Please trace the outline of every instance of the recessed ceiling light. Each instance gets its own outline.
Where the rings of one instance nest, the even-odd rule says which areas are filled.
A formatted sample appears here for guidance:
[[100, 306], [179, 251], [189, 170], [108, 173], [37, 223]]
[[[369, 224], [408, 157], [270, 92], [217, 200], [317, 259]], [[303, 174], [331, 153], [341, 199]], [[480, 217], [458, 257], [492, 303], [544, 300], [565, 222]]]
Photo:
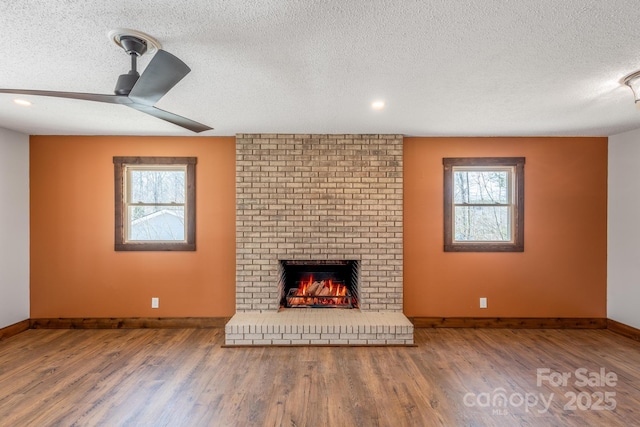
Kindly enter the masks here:
[[385, 105], [384, 101], [374, 101], [371, 105], [374, 110], [381, 110], [383, 109]]
[[31, 106], [32, 104], [31, 102], [23, 99], [14, 99], [13, 102], [21, 106]]

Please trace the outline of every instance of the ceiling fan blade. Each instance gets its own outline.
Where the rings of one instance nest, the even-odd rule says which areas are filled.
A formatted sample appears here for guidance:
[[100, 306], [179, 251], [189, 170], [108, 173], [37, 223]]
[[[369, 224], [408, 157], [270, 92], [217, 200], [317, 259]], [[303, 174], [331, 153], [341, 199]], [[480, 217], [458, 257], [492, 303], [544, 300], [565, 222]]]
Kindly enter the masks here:
[[129, 93], [129, 98], [138, 103], [152, 106], [191, 71], [187, 65], [175, 56], [163, 50], [158, 50], [146, 68]]
[[137, 110], [174, 124], [197, 133], [204, 131], [214, 129], [210, 127], [189, 119], [157, 108], [149, 105], [135, 103], [127, 104], [127, 106]]
[[111, 95], [87, 93], [68, 92], [33, 90], [11, 89], [0, 89], [0, 93], [23, 95], [45, 96], [52, 97], [74, 99], [116, 104], [128, 104], [132, 102], [125, 96]]

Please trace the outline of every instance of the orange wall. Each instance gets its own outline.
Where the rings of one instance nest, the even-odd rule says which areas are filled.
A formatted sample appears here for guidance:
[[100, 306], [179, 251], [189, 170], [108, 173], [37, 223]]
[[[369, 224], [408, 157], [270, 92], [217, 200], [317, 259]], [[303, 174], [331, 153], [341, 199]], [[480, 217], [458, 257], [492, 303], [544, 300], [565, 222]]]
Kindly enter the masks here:
[[[213, 317], [234, 315], [235, 308], [235, 138], [140, 137], [32, 136], [30, 140], [31, 286], [31, 317]], [[113, 156], [195, 156], [199, 159], [196, 168], [196, 252], [114, 252], [114, 177]], [[160, 309], [151, 309], [151, 297], [160, 297]]]
[[[31, 317], [207, 317], [230, 316], [235, 313], [235, 138], [107, 137], [32, 136], [30, 145], [31, 239]], [[404, 313], [409, 316], [567, 317], [606, 317], [606, 274], [607, 138], [405, 138], [404, 148], [405, 218]], [[197, 156], [197, 252], [114, 252], [113, 247], [114, 223], [113, 156]], [[442, 157], [456, 157], [525, 156], [525, 253], [443, 253]], [[489, 309], [478, 309], [478, 298], [487, 296]], [[160, 309], [150, 309], [150, 297], [160, 297]]]
[[[404, 311], [407, 316], [480, 317], [606, 317], [607, 145], [607, 138], [405, 138], [404, 147]], [[525, 156], [525, 251], [521, 253], [443, 253], [443, 157], [491, 157], [496, 156]], [[488, 309], [479, 309], [479, 297], [488, 297]]]

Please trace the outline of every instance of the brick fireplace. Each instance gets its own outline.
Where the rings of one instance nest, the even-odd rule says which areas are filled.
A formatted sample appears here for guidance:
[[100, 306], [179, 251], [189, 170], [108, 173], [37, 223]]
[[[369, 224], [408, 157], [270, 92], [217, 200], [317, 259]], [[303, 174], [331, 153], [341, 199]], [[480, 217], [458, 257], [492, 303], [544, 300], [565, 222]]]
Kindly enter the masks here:
[[[413, 344], [413, 327], [402, 313], [403, 295], [403, 162], [402, 153], [403, 139], [401, 135], [237, 134], [236, 143], [236, 313], [227, 326], [227, 345], [278, 344]], [[320, 261], [357, 260], [359, 270], [357, 287], [359, 310], [315, 309], [303, 316], [297, 309], [281, 310], [282, 288], [281, 280], [282, 260], [303, 261], [309, 260]], [[339, 311], [345, 327], [326, 321], [327, 310]], [[288, 324], [288, 317], [296, 318], [280, 331], [270, 323]], [[261, 333], [257, 325], [266, 325]]]

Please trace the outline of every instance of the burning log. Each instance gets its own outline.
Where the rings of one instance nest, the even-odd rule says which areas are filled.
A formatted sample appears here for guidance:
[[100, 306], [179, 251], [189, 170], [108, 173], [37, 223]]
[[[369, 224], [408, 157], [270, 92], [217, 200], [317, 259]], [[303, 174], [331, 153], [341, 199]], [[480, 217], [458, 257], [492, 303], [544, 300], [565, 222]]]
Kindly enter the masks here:
[[300, 305], [304, 304], [304, 298], [296, 297], [291, 297], [293, 298], [288, 298], [288, 304], [289, 306], [294, 305]]
[[311, 284], [307, 289], [307, 290], [306, 294], [310, 296], [315, 296], [319, 295], [324, 286], [324, 281], [319, 282], [317, 281]]

